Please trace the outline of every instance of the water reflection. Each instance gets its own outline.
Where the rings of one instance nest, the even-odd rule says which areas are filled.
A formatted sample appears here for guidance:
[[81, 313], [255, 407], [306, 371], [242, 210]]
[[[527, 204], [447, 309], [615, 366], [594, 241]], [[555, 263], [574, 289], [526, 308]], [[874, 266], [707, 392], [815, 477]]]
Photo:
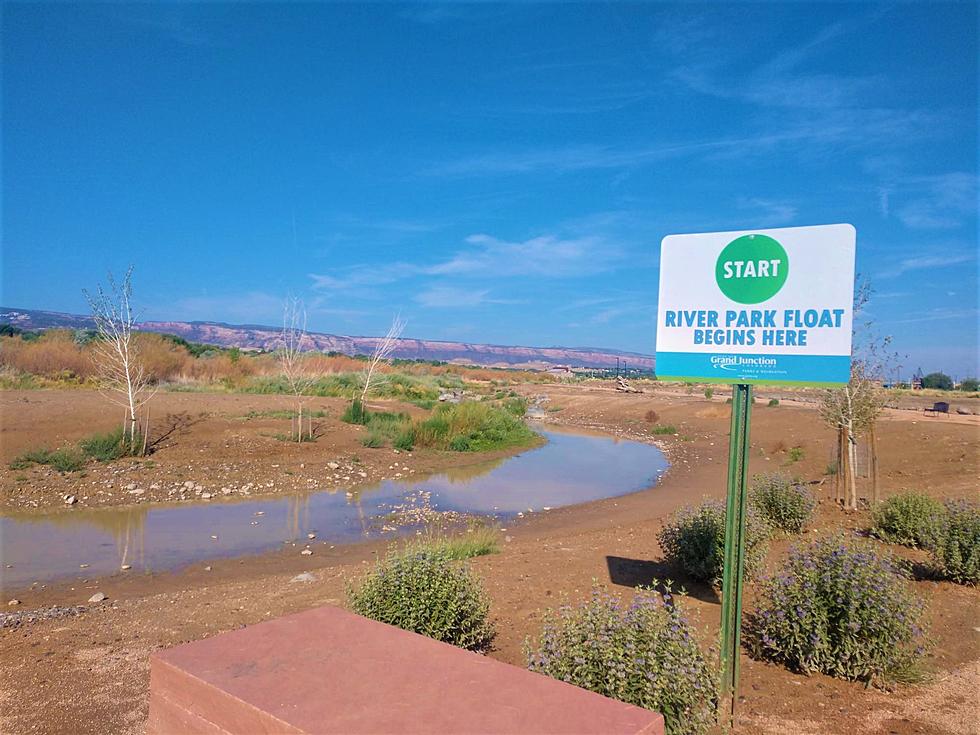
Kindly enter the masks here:
[[0, 518], [0, 548], [4, 564], [2, 584], [9, 587], [76, 575], [93, 576], [116, 572], [123, 564], [131, 564], [134, 570], [166, 570], [204, 559], [262, 552], [280, 547], [285, 543], [305, 543], [307, 534], [315, 533], [319, 542], [346, 543], [379, 534], [377, 520], [409, 493], [419, 490], [429, 491], [435, 509], [507, 518], [531, 508], [557, 507], [632, 492], [654, 484], [668, 464], [656, 447], [602, 436], [560, 432], [542, 429], [548, 444], [511, 458], [473, 464], [424, 478], [410, 477], [359, 487], [351, 491], [299, 493], [283, 497], [181, 505], [61, 511], [48, 514], [16, 514]]

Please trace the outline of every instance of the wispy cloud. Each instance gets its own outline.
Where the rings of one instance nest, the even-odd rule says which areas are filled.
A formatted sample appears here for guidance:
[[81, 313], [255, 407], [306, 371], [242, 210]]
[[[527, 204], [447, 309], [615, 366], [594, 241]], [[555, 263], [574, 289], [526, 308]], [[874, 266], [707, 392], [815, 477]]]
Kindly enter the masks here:
[[976, 217], [978, 186], [977, 176], [971, 173], [955, 172], [941, 175], [909, 178], [904, 181], [904, 187], [914, 192], [909, 200], [898, 208], [897, 216], [908, 227], [918, 229], [949, 229], [961, 226], [968, 217]]
[[976, 258], [976, 253], [953, 253], [946, 255], [925, 255], [906, 258], [881, 271], [877, 275], [881, 278], [893, 278], [914, 271], [942, 268], [974, 262]]
[[359, 265], [327, 273], [308, 273], [313, 289], [344, 291], [389, 284], [406, 279], [419, 277], [480, 279], [505, 277], [514, 278], [571, 278], [597, 273], [611, 268], [623, 257], [622, 248], [598, 235], [571, 237], [547, 234], [520, 241], [507, 241], [485, 234], [474, 234], [465, 239], [466, 246], [443, 261], [427, 264], [421, 263], [397, 262], [373, 266]]
[[469, 289], [451, 286], [435, 286], [422, 291], [413, 298], [420, 305], [431, 308], [465, 308], [479, 306], [485, 304], [499, 304], [518, 303], [511, 300], [491, 298], [489, 289]]
[[161, 318], [211, 321], [212, 320], [225, 320], [237, 322], [250, 322], [263, 321], [274, 324], [281, 320], [284, 304], [284, 297], [261, 291], [252, 291], [243, 293], [193, 296], [179, 299], [175, 303], [157, 307], [151, 310]]
[[738, 202], [738, 207], [752, 213], [758, 220], [761, 226], [779, 226], [791, 223], [797, 218], [798, 207], [788, 202], [761, 198], [741, 198]]
[[960, 320], [970, 320], [974, 322], [980, 312], [975, 308], [962, 308], [940, 307], [920, 312], [914, 313], [905, 318], [888, 320], [883, 320], [883, 323], [890, 324], [904, 324], [935, 321]]

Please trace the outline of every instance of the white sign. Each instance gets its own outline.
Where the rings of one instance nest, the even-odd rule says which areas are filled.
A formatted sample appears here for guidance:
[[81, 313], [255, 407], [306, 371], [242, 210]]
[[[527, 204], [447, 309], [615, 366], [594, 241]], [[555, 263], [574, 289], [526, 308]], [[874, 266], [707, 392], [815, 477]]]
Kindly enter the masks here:
[[703, 382], [814, 385], [830, 386], [848, 383], [850, 372], [856, 230], [849, 224], [667, 236], [662, 242], [656, 344], [656, 373], [659, 379]]

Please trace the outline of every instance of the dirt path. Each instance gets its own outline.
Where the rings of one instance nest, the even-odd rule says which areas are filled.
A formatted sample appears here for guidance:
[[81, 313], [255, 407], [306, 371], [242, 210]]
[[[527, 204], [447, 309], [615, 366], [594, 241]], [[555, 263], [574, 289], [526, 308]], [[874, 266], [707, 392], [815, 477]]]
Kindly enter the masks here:
[[[211, 562], [209, 572], [200, 564], [179, 573], [102, 579], [4, 593], [21, 597], [22, 609], [81, 604], [97, 589], [107, 593], [110, 601], [77, 617], [44, 621], [15, 629], [0, 629], [0, 732], [140, 732], [147, 713], [148, 658], [154, 650], [322, 604], [342, 604], [345, 581], [359, 576], [383, 548], [379, 542], [339, 548], [304, 558], [293, 552]], [[601, 389], [532, 386], [529, 394], [548, 393], [547, 418], [563, 425], [593, 427], [621, 436], [652, 441], [647, 413], [655, 410], [658, 424], [676, 426], [677, 436], [656, 437], [673, 463], [661, 486], [630, 495], [533, 515], [506, 529], [510, 539], [500, 554], [473, 560], [492, 597], [499, 634], [494, 657], [520, 665], [523, 640], [538, 633], [542, 611], [566, 595], [573, 600], [583, 597], [595, 579], [628, 593], [633, 586], [667, 575], [655, 537], [666, 514], [705, 495], [723, 497], [729, 408], [722, 402], [689, 396], [627, 395]], [[756, 733], [968, 733], [977, 731], [976, 698], [980, 652], [980, 594], [977, 590], [933, 581], [916, 581], [916, 591], [928, 600], [935, 646], [927, 661], [935, 676], [931, 684], [885, 693], [819, 676], [803, 677], [744, 657], [740, 731]], [[880, 431], [882, 478], [886, 493], [913, 486], [943, 498], [975, 494], [978, 478], [978, 428], [964, 422], [884, 420]], [[753, 416], [751, 473], [779, 468], [811, 481], [818, 496], [826, 500], [830, 491], [824, 473], [833, 440], [811, 408], [757, 406]], [[699, 615], [706, 642], [718, 627], [718, 597], [709, 589], [693, 588], [687, 604]], [[864, 514], [843, 515], [825, 501], [818, 508], [819, 529], [857, 529], [867, 523]], [[769, 560], [774, 564], [788, 547], [787, 541], [775, 542]], [[312, 571], [315, 583], [291, 582], [295, 574]], [[789, 449], [799, 446], [803, 458], [791, 463]]]

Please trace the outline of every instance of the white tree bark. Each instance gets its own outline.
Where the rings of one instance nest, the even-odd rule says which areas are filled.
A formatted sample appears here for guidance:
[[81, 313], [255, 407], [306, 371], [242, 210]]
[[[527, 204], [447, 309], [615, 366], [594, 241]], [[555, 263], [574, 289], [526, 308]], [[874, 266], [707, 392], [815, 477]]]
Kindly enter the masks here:
[[110, 400], [126, 409], [127, 417], [123, 440], [129, 442], [130, 452], [136, 454], [137, 448], [138, 410], [157, 392], [140, 358], [138, 341], [135, 337], [136, 319], [132, 306], [132, 266], [130, 266], [121, 284], [117, 284], [110, 272], [108, 278], [109, 286], [108, 291], [99, 286], [95, 294], [83, 291], [90, 306], [98, 337], [94, 344], [93, 354], [100, 380], [100, 389]]

